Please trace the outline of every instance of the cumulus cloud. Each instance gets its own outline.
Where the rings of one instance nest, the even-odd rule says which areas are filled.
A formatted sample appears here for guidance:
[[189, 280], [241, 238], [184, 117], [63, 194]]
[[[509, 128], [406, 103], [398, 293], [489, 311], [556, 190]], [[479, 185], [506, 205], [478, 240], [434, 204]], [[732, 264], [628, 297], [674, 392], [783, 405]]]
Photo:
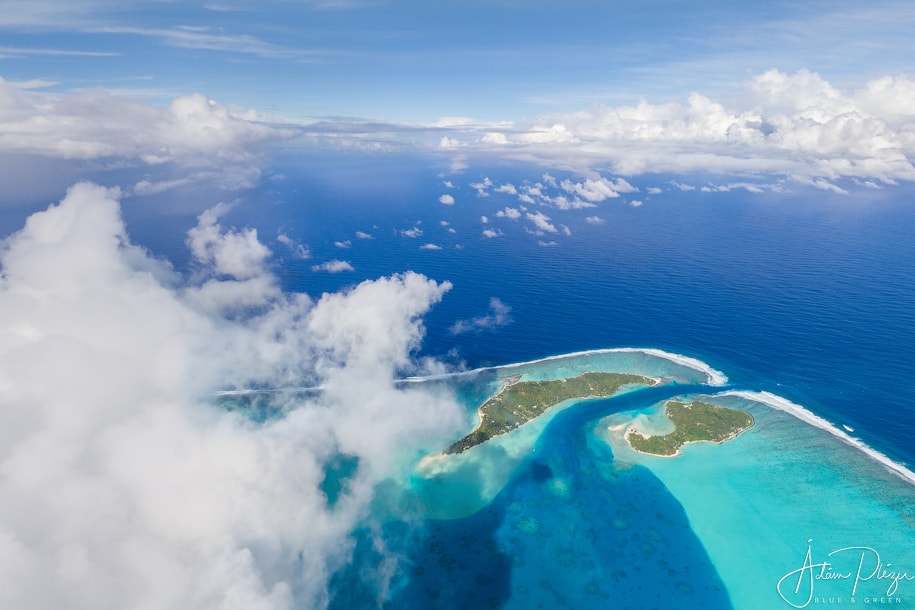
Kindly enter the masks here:
[[556, 227], [550, 222], [551, 218], [539, 211], [535, 212], [529, 212], [525, 214], [525, 217], [533, 223], [537, 229], [542, 232], [557, 233], [558, 231]]
[[601, 177], [594, 179], [587, 179], [583, 182], [575, 183], [568, 179], [562, 181], [561, 186], [566, 192], [573, 193], [590, 202], [598, 202], [603, 201], [608, 198], [613, 198], [620, 197], [619, 192], [632, 192], [638, 190], [622, 178], [619, 178], [614, 182]]
[[188, 232], [188, 245], [196, 261], [205, 267], [208, 273], [227, 276], [242, 280], [265, 274], [265, 262], [271, 254], [270, 250], [258, 241], [256, 229], [252, 229], [224, 231], [218, 221], [230, 208], [225, 203], [221, 203], [198, 216], [198, 224]]
[[359, 239], [365, 240], [369, 240], [374, 239], [372, 235], [366, 232], [360, 231], [356, 231], [355, 235]]
[[438, 199], [441, 204], [446, 205], [452, 205], [456, 202], [453, 196], [449, 194], [443, 194]]
[[436, 244], [432, 243], [428, 243], [421, 246], [420, 247], [421, 250], [431, 250], [435, 251], [442, 250], [442, 247]]
[[[915, 80], [907, 76], [884, 76], [850, 88], [841, 88], [808, 69], [792, 73], [770, 70], [748, 79], [741, 92], [732, 92], [726, 102], [695, 91], [678, 102], [656, 103], [643, 99], [634, 104], [613, 106], [600, 104], [577, 111], [547, 114], [522, 121], [500, 132], [499, 146], [475, 126], [459, 127], [466, 154], [477, 152], [567, 169], [586, 175], [602, 167], [624, 177], [652, 172], [688, 173], [697, 171], [746, 176], [774, 176], [803, 184], [833, 184], [844, 179], [890, 184], [900, 180], [915, 181]], [[591, 177], [581, 182], [567, 181], [561, 188], [585, 201], [597, 202], [628, 191], [626, 184], [610, 184]], [[538, 199], [537, 194], [526, 192], [528, 204]]]
[[[324, 295], [316, 303], [306, 296], [279, 293], [267, 281], [259, 308], [226, 316], [198, 306], [188, 289], [209, 281], [240, 283], [230, 276], [215, 275], [186, 282], [167, 265], [131, 243], [120, 218], [116, 192], [80, 183], [57, 205], [31, 216], [23, 229], [6, 240], [0, 250], [0, 549], [4, 608], [251, 608], [273, 610], [324, 606], [329, 575], [346, 562], [352, 544], [350, 533], [366, 512], [380, 481], [419, 454], [452, 439], [463, 421], [462, 409], [450, 398], [422, 388], [399, 389], [392, 379], [415, 368], [411, 356], [423, 337], [422, 316], [450, 288], [413, 273], [364, 282], [346, 292]], [[273, 416], [260, 424], [213, 402], [214, 391], [236, 387], [296, 385], [319, 384], [325, 389], [317, 397], [277, 396]], [[221, 266], [211, 248], [227, 235], [242, 236], [242, 251], [260, 253], [240, 230], [217, 228], [218, 211], [201, 217], [203, 251], [214, 274]], [[354, 457], [358, 466], [334, 504], [320, 489], [326, 466], [340, 454]], [[244, 274], [260, 265], [242, 256]]]
[[486, 330], [491, 330], [499, 328], [508, 324], [512, 321], [510, 316], [511, 308], [499, 299], [493, 296], [490, 300], [488, 313], [468, 320], [459, 320], [452, 325], [450, 329], [451, 333], [456, 335], [471, 332], [480, 332]]
[[501, 210], [496, 213], [496, 217], [502, 217], [511, 219], [516, 220], [521, 217], [521, 212], [517, 209], [509, 207], [505, 207], [504, 210]]
[[494, 185], [490, 178], [486, 177], [480, 182], [470, 183], [471, 188], [474, 188], [477, 192], [478, 197], [489, 197], [488, 189]]
[[511, 183], [506, 183], [494, 188], [495, 192], [504, 193], [511, 195], [517, 195], [518, 192], [516, 187]]
[[348, 261], [335, 259], [311, 267], [313, 271], [321, 271], [331, 273], [349, 272], [354, 271], [354, 267]]
[[[136, 160], [153, 166], [170, 162], [192, 167], [220, 165], [255, 161], [267, 143], [293, 137], [297, 132], [288, 126], [269, 125], [250, 113], [239, 113], [200, 94], [182, 95], [163, 107], [149, 105], [128, 97], [117, 96], [103, 89], [86, 90], [63, 95], [21, 90], [0, 77], [0, 152], [29, 154], [68, 159], [90, 160], [116, 157]], [[140, 192], [153, 186], [149, 184], [140, 186]]]
[[483, 237], [488, 238], [495, 238], [500, 237], [504, 234], [501, 230], [489, 228], [485, 228], [482, 232]]
[[597, 216], [589, 216], [585, 219], [588, 224], [593, 224], [595, 225], [602, 224], [605, 222], [601, 217]]
[[419, 226], [415, 226], [410, 229], [402, 230], [399, 233], [403, 236], [411, 238], [416, 238], [420, 237], [424, 234], [422, 230]]
[[351, 240], [345, 240], [343, 241], [334, 241], [334, 246], [338, 248], [345, 249], [349, 249], [352, 245], [352, 244]]

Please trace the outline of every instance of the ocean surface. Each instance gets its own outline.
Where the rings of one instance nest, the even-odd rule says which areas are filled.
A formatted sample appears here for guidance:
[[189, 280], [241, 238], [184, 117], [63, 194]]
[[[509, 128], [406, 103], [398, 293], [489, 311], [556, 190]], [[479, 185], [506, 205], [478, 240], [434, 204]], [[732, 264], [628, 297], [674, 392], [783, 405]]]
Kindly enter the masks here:
[[[260, 188], [241, 193], [225, 222], [254, 227], [275, 253], [283, 288], [319, 296], [373, 278], [413, 269], [454, 286], [428, 317], [421, 355], [436, 357], [457, 368], [493, 367], [586, 350], [623, 347], [654, 348], [696, 359], [727, 376], [727, 386], [707, 386], [705, 377], [666, 360], [618, 358], [604, 367], [669, 367], [683, 387], [671, 385], [570, 406], [514, 433], [489, 450], [478, 447], [472, 474], [435, 479], [420, 469], [400, 474], [413, 498], [409, 519], [380, 514], [357, 532], [354, 563], [334, 577], [332, 606], [411, 608], [784, 608], [851, 604], [852, 583], [845, 579], [813, 579], [814, 569], [801, 570], [776, 587], [781, 577], [836, 552], [832, 566], [879, 562], [879, 573], [855, 587], [856, 602], [915, 608], [915, 581], [886, 577], [898, 569], [915, 576], [915, 486], [885, 467], [890, 463], [915, 470], [915, 239], [915, 188], [907, 184], [876, 191], [852, 184], [848, 195], [786, 185], [783, 192], [682, 190], [676, 183], [706, 186], [718, 178], [652, 175], [630, 180], [640, 191], [600, 202], [596, 208], [563, 210], [526, 205], [548, 214], [558, 231], [538, 235], [530, 222], [497, 216], [497, 211], [521, 205], [516, 196], [489, 188], [483, 197], [469, 183], [530, 184], [544, 180], [542, 167], [477, 163], [457, 174], [448, 174], [446, 159], [353, 154], [322, 158], [290, 154]], [[635, 455], [607, 429], [652, 413], [667, 396], [723, 393], [720, 403], [749, 410], [758, 421], [755, 427], [725, 445], [692, 445], [677, 459]], [[182, 237], [198, 212], [219, 200], [214, 192], [198, 209], [127, 199], [123, 212], [133, 239], [182, 268], [188, 265]], [[506, 321], [455, 335], [454, 323], [487, 316], [493, 297], [511, 309]], [[349, 261], [354, 271], [330, 275], [312, 267], [334, 259]], [[379, 542], [403, 559], [381, 577]], [[525, 372], [550, 378], [571, 359], [549, 361]], [[279, 237], [307, 247], [309, 258], [299, 258]], [[469, 414], [485, 395], [464, 389]], [[798, 413], [824, 420], [820, 428], [796, 417]], [[854, 442], [872, 448], [883, 462], [868, 457]], [[485, 228], [499, 230], [495, 239], [482, 236]], [[446, 192], [455, 204], [438, 203]]]

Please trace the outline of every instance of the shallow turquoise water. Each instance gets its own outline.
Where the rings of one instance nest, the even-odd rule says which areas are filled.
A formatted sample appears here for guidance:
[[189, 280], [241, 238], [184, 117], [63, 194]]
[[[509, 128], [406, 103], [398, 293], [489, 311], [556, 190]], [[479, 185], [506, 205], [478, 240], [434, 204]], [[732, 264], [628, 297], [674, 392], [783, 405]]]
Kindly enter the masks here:
[[[662, 376], [677, 383], [625, 393], [609, 399], [581, 401], [548, 412], [543, 418], [458, 456], [449, 456], [405, 474], [397, 511], [379, 511], [358, 533], [353, 563], [334, 578], [335, 608], [385, 606], [396, 608], [787, 608], [852, 597], [849, 580], [817, 581], [807, 600], [812, 569], [782, 579], [803, 566], [808, 544], [817, 563], [830, 552], [849, 547], [865, 548], [832, 555], [834, 570], [848, 572], [857, 557], [867, 577], [878, 561], [915, 572], [915, 487], [833, 435], [764, 404], [736, 396], [715, 397], [710, 400], [750, 411], [756, 419], [755, 426], [726, 444], [690, 444], [677, 459], [636, 454], [621, 441], [621, 430], [607, 431], [653, 411], [668, 397], [718, 392], [711, 386], [695, 384], [709, 378], [705, 373], [645, 353], [601, 353], [504, 368], [488, 372], [485, 384], [463, 381], [469, 411], [498, 386], [498, 378], [521, 373], [532, 379], [556, 378], [591, 370], [617, 370]], [[885, 597], [893, 579], [874, 576], [857, 583], [856, 602]], [[890, 599], [900, 608], [915, 604], [915, 581], [899, 580]]]

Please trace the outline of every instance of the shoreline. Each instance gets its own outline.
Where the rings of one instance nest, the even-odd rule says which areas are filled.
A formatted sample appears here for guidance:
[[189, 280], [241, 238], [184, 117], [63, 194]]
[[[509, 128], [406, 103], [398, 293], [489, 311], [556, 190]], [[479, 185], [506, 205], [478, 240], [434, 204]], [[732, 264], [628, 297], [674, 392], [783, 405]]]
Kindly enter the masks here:
[[756, 425], [755, 418], [749, 426], [718, 441], [706, 440], [692, 440], [684, 442], [676, 452], [668, 455], [652, 453], [640, 450], [633, 447], [629, 439], [630, 433], [636, 433], [645, 438], [650, 438], [656, 435], [649, 435], [637, 430], [633, 425], [620, 424], [613, 426], [609, 426], [607, 430], [613, 432], [619, 432], [620, 429], [627, 428], [623, 434], [622, 437], [629, 449], [636, 453], [643, 455], [661, 458], [674, 458], [682, 455], [682, 449], [690, 444], [703, 443], [712, 443], [717, 445], [721, 445], [736, 438]]
[[[750, 414], [740, 409], [734, 409], [695, 399], [686, 404], [687, 408], [697, 403], [702, 403], [726, 411], [737, 411], [743, 413], [749, 417], [749, 425], [742, 427], [722, 438], [716, 440], [699, 438], [682, 441], [673, 453], [667, 454], [641, 450], [634, 446], [630, 437], [635, 433], [646, 441], [654, 437], [663, 438], [673, 435], [677, 430], [676, 423], [669, 414], [668, 409], [671, 402], [681, 402], [674, 397], [664, 402], [663, 416], [676, 427], [672, 431], [662, 435], [648, 433], [635, 426], [635, 418], [627, 424], [619, 424], [606, 428], [609, 433], [618, 433], [625, 427], [622, 437], [629, 449], [636, 453], [655, 457], [672, 458], [682, 455], [683, 448], [690, 444], [706, 442], [721, 445], [736, 438], [756, 425], [756, 419]], [[688, 423], [697, 423], [693, 421]]]

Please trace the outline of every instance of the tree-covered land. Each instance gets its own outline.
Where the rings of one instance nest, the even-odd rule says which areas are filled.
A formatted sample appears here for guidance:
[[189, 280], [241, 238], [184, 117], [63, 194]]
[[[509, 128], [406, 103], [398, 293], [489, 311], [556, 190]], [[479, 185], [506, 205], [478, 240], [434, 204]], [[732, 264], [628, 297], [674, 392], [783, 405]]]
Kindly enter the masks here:
[[638, 451], [663, 456], [675, 456], [685, 443], [700, 441], [709, 441], [719, 443], [729, 440], [750, 427], [755, 423], [753, 417], [744, 411], [722, 407], [708, 403], [696, 401], [688, 403], [676, 401], [668, 401], [665, 406], [665, 413], [675, 426], [675, 430], [667, 435], [646, 437], [631, 428], [627, 433], [626, 437], [631, 446]]
[[602, 398], [612, 396], [624, 385], [653, 385], [655, 381], [644, 376], [616, 373], [589, 372], [573, 378], [544, 381], [518, 381], [519, 377], [512, 378], [500, 392], [483, 403], [479, 409], [481, 421], [475, 430], [449, 447], [445, 453], [459, 453], [499, 435], [504, 434], [534, 419], [551, 407], [569, 399], [582, 398]]

